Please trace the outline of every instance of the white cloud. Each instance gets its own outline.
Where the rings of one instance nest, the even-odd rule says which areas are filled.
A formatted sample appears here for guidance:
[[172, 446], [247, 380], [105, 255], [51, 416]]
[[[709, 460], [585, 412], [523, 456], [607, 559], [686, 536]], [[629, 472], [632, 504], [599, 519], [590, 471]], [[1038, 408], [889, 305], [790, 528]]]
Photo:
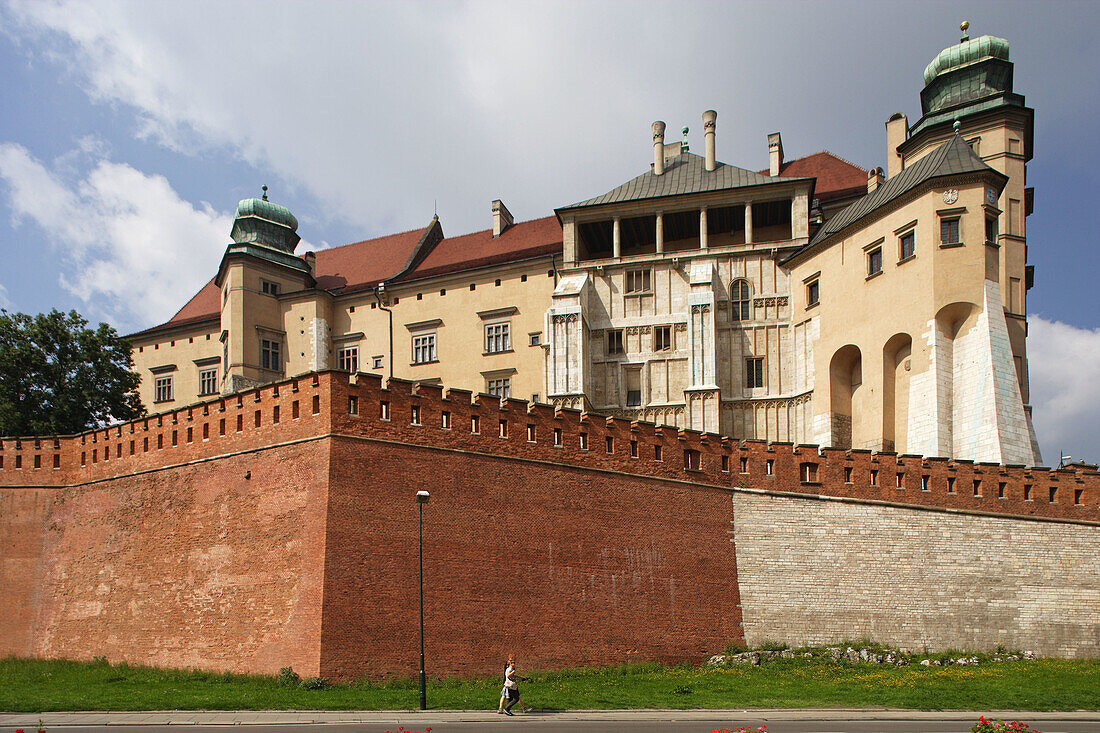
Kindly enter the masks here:
[[1100, 462], [1100, 329], [1082, 329], [1057, 321], [1051, 321], [1033, 315], [1029, 320], [1028, 357], [1030, 378], [1030, 397], [1033, 408], [1033, 420], [1046, 465], [1056, 465], [1060, 451], [1093, 463]]
[[[51, 170], [18, 144], [0, 143], [0, 180], [6, 182], [16, 223], [32, 222], [41, 228], [56, 248], [62, 286], [82, 300], [94, 318], [107, 318], [123, 331], [165, 321], [210, 278], [209, 263], [218, 259], [228, 239], [232, 217], [205, 204], [196, 207], [178, 196], [164, 176], [146, 174], [128, 165], [97, 159], [81, 179], [69, 180], [55, 168]], [[65, 154], [65, 170], [71, 166], [71, 155]]]
[[14, 309], [14, 305], [8, 296], [6, 288], [0, 283], [0, 309], [6, 309], [10, 310]]

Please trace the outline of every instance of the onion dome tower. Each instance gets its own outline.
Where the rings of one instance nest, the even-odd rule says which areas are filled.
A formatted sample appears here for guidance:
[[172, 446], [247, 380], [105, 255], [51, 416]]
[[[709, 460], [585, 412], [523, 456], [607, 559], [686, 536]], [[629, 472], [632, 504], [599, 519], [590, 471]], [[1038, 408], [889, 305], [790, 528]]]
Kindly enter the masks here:
[[303, 272], [308, 272], [309, 268], [305, 261], [293, 253], [301, 239], [297, 232], [298, 220], [286, 207], [270, 202], [267, 196], [267, 186], [264, 185], [262, 198], [243, 199], [239, 202], [231, 232], [232, 243], [227, 247], [226, 254], [245, 254], [255, 256]]

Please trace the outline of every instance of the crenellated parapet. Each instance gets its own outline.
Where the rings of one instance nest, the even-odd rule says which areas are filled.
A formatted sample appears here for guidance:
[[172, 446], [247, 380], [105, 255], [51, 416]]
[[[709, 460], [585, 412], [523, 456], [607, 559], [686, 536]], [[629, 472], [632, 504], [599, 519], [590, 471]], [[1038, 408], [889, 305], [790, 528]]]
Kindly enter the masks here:
[[75, 435], [0, 438], [0, 486], [62, 487], [218, 458], [323, 437], [414, 445], [441, 451], [465, 452], [706, 486], [721, 490], [760, 491], [988, 514], [1100, 523], [1100, 473], [1075, 468], [1051, 469], [789, 443], [731, 439], [724, 436], [615, 417], [397, 379], [383, 380], [374, 375], [327, 371], [296, 377], [231, 396]]

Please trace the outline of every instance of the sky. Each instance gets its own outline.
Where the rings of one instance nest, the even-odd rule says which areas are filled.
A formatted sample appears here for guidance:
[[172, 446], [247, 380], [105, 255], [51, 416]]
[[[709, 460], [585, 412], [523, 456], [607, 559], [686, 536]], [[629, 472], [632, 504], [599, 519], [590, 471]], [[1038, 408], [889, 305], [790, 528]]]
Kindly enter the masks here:
[[0, 307], [29, 313], [70, 308], [129, 333], [167, 320], [214, 274], [226, 245], [237, 200], [259, 195], [261, 185], [297, 216], [304, 247], [317, 249], [426, 226], [436, 210], [448, 237], [490, 227], [490, 201], [500, 197], [519, 221], [551, 215], [555, 208], [598, 195], [649, 169], [652, 120], [663, 119], [674, 132], [687, 124], [692, 149], [702, 149], [701, 113], [716, 109], [718, 160], [751, 169], [768, 167], [767, 133], [781, 131], [788, 160], [824, 149], [866, 168], [885, 165], [885, 120], [897, 110], [917, 121], [923, 68], [940, 50], [959, 41], [958, 22], [969, 19], [971, 37], [990, 33], [1010, 40], [1015, 89], [1036, 110], [1034, 156], [1027, 173], [1037, 201], [1028, 223], [1029, 263], [1036, 265], [1036, 286], [1029, 294], [1029, 357], [1033, 416], [1046, 464], [1057, 463], [1060, 452], [1100, 462], [1100, 311], [1095, 280], [1100, 268], [1100, 250], [1086, 233], [1100, 172], [1100, 74], [1100, 6], [1090, 2], [564, 2], [468, 2], [106, 1], [0, 0]]

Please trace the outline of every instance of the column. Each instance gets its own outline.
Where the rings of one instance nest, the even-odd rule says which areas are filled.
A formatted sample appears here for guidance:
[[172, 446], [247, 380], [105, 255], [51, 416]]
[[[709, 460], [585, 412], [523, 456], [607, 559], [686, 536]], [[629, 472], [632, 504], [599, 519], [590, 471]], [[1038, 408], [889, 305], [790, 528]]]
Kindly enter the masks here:
[[700, 210], [700, 220], [699, 225], [700, 233], [699, 237], [700, 241], [700, 249], [708, 249], [708, 234], [707, 211], [707, 207], [702, 207]]
[[664, 252], [664, 238], [663, 217], [663, 213], [656, 213], [656, 251], [659, 255]]
[[617, 259], [621, 257], [621, 217], [617, 216], [613, 220], [613, 257]]
[[753, 231], [752, 208], [752, 203], [745, 203], [745, 243], [749, 244], [753, 243]]

